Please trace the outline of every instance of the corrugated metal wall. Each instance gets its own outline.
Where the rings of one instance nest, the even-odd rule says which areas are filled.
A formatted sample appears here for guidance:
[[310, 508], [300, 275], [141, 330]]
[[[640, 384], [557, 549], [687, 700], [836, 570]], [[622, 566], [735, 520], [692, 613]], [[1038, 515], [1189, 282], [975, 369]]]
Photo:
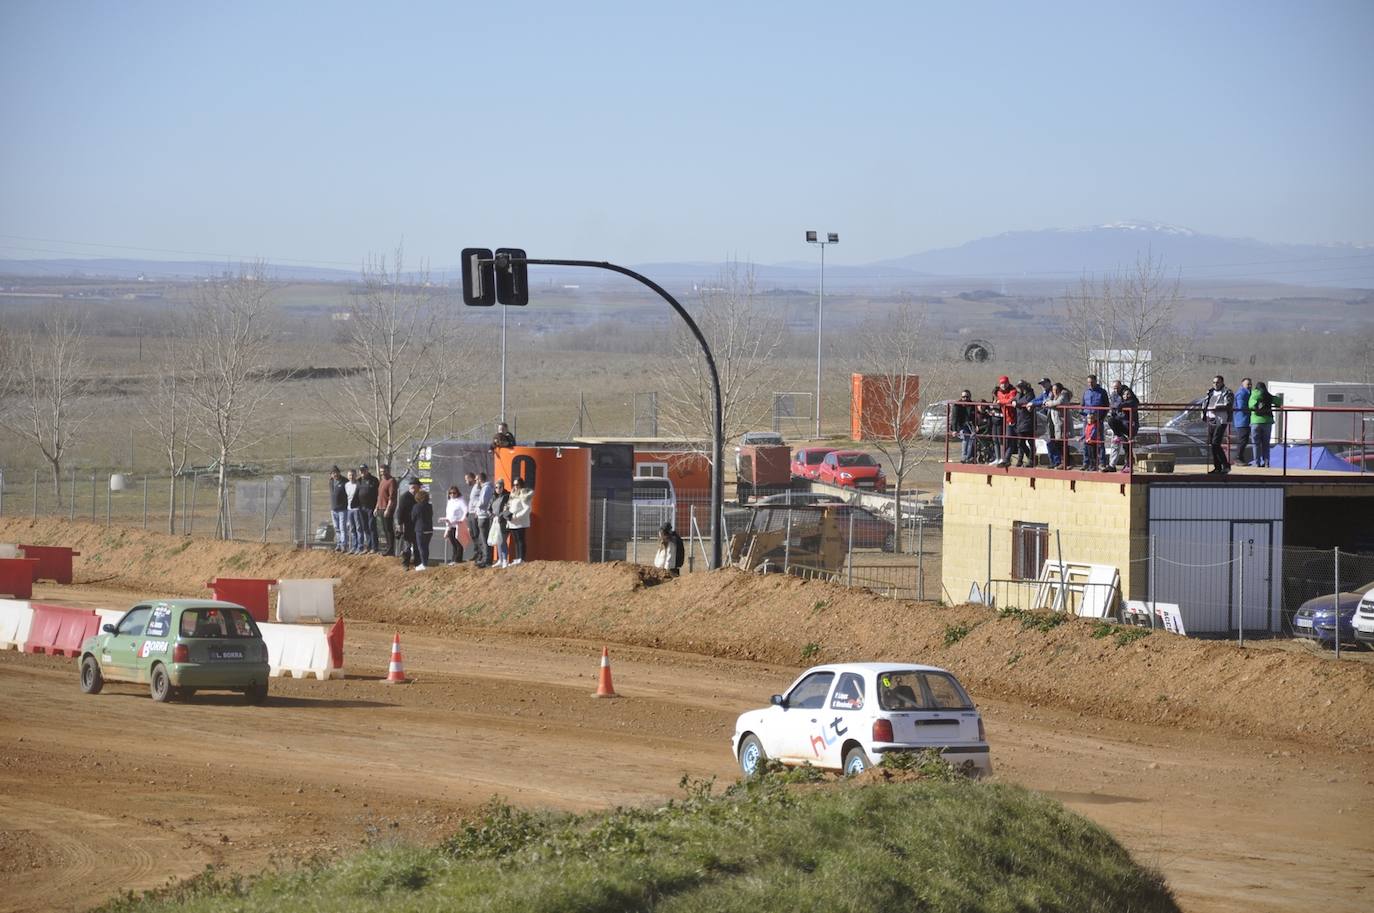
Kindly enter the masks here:
[[1236, 631], [1243, 616], [1246, 631], [1280, 631], [1284, 492], [1280, 486], [1150, 486], [1149, 529], [1152, 540], [1151, 595], [1157, 601], [1178, 604], [1188, 633], [1227, 633]]

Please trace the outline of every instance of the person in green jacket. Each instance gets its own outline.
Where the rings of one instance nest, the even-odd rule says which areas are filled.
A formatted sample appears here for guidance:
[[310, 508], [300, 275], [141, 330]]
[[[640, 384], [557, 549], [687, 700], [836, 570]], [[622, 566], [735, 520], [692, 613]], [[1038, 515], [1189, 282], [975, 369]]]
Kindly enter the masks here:
[[1274, 398], [1267, 389], [1267, 383], [1258, 382], [1251, 393], [1249, 403], [1252, 440], [1254, 451], [1255, 467], [1269, 467], [1270, 442], [1274, 419], [1273, 414]]

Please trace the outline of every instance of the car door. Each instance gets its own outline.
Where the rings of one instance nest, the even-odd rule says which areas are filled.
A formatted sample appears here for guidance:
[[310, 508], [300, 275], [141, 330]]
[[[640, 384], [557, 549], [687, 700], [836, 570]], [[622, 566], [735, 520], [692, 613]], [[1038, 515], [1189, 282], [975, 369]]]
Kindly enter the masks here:
[[151, 614], [152, 606], [140, 605], [132, 608], [116, 623], [114, 632], [106, 635], [103, 640], [103, 649], [99, 658], [103, 675], [107, 680], [135, 681], [138, 662], [138, 655], [143, 642], [145, 629]]
[[836, 674], [829, 670], [819, 670], [806, 675], [795, 684], [785, 697], [777, 722], [778, 742], [774, 756], [788, 763], [808, 762], [819, 765], [828, 745], [824, 732], [827, 714], [827, 703]]
[[821, 730], [816, 734], [824, 745], [820, 752], [820, 760], [814, 763], [826, 768], [840, 768], [843, 764], [842, 748], [846, 738], [857, 738], [872, 716], [871, 709], [866, 707], [867, 696], [864, 676], [858, 672], [841, 672], [827, 703], [828, 712], [819, 721]]
[[147, 683], [150, 679], [150, 671], [154, 662], [169, 662], [171, 645], [176, 640], [176, 620], [173, 606], [165, 603], [151, 605], [151, 612], [135, 660], [132, 680]]
[[817, 470], [816, 476], [817, 480], [834, 484], [837, 462], [837, 458], [833, 452], [826, 454]]

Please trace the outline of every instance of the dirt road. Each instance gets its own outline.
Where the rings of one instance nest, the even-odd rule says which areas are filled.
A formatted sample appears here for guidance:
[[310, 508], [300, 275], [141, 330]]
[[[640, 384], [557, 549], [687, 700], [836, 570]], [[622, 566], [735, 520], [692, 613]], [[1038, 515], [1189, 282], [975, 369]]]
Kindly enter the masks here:
[[[274, 680], [270, 704], [251, 708], [232, 695], [201, 694], [187, 704], [153, 705], [142, 688], [112, 685], [96, 698], [79, 694], [73, 664], [56, 658], [0, 653], [0, 910], [81, 910], [121, 890], [148, 888], [219, 863], [248, 872], [397, 837], [431, 841], [452, 831], [461, 817], [495, 794], [521, 805], [585, 809], [671, 797], [682, 774], [734, 778], [728, 740], [736, 713], [786, 686], [795, 668], [633, 647], [612, 648], [619, 701], [592, 701], [599, 644], [498, 634], [441, 637], [402, 633], [412, 686], [382, 685], [391, 628], [355, 623], [349, 628], [347, 681]], [[1374, 766], [1369, 755], [1118, 721], [1031, 704], [982, 700], [999, 777], [1050, 793], [1108, 828], [1144, 862], [1162, 868], [1186, 911], [1365, 910], [1371, 905], [1368, 823], [1374, 810]]]

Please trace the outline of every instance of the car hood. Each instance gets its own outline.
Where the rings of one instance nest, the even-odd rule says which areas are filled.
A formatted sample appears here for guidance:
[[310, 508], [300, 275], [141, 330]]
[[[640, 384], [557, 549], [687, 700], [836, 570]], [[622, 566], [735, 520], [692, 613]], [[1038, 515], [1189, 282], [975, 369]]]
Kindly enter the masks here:
[[[1298, 609], [1297, 614], [1304, 617], [1313, 616], [1329, 615], [1333, 612], [1334, 599], [1333, 595], [1329, 594], [1306, 600]], [[1362, 598], [1361, 594], [1342, 592], [1339, 595], [1339, 610], [1341, 615], [1350, 615], [1355, 611]]]

